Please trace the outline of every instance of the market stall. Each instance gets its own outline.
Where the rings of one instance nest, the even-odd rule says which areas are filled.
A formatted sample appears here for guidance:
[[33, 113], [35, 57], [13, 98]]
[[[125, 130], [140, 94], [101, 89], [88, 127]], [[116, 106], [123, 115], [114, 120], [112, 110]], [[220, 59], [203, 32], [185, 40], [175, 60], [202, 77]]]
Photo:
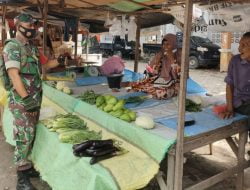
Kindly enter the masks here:
[[[102, 81], [100, 84], [79, 86], [74, 82], [65, 82], [68, 87], [73, 91], [73, 95], [68, 95], [44, 83], [44, 102], [41, 117], [46, 117], [46, 113], [50, 112], [65, 113], [74, 113], [81, 116], [84, 120], [88, 121], [88, 125], [91, 129], [102, 132], [104, 139], [113, 138], [118, 139], [123, 142], [123, 147], [130, 152], [126, 154], [103, 161], [93, 166], [89, 165], [89, 158], [78, 158], [73, 155], [71, 145], [59, 143], [58, 136], [55, 132], [51, 132], [41, 123], [38, 127], [37, 136], [32, 155], [35, 166], [40, 172], [43, 179], [47, 181], [53, 189], [58, 189], [62, 190], [71, 187], [75, 189], [82, 189], [82, 187], [88, 187], [88, 189], [94, 189], [101, 185], [105, 189], [135, 189], [143, 187], [158, 173], [159, 165], [164, 158], [167, 152], [169, 156], [169, 166], [175, 165], [171, 161], [171, 157], [173, 153], [170, 148], [175, 144], [177, 132], [176, 130], [177, 120], [177, 105], [175, 101], [155, 100], [149, 99], [141, 104], [129, 104], [126, 106], [140, 114], [147, 114], [154, 118], [157, 126], [153, 129], [149, 130], [141, 129], [133, 123], [129, 123], [116, 118], [92, 105], [82, 101], [76, 97], [88, 90], [93, 90], [99, 94], [110, 94], [120, 98], [138, 95], [138, 93], [129, 93], [124, 89], [114, 93], [108, 87], [107, 81]], [[201, 112], [197, 113], [189, 113], [188, 116], [196, 120], [196, 125], [185, 128], [185, 134], [190, 137], [191, 143], [187, 141], [188, 146], [185, 151], [213, 142], [224, 137], [228, 137], [240, 130], [244, 131], [248, 129], [242, 126], [233, 130], [228, 126], [233, 122], [240, 123], [236, 125], [244, 124], [245, 117], [238, 116], [231, 120], [224, 121], [217, 118], [211, 111], [211, 109], [205, 109]], [[8, 142], [12, 143], [12, 131], [10, 127], [12, 124], [12, 118], [10, 112], [5, 108], [4, 119], [4, 129]], [[189, 78], [188, 83], [188, 94], [192, 96], [198, 94], [204, 96], [206, 91]], [[169, 178], [173, 176], [171, 169], [173, 168], [169, 167]], [[87, 175], [90, 180], [79, 180]], [[204, 120], [210, 121], [207, 125]], [[209, 140], [204, 140], [204, 136]], [[216, 134], [216, 138], [212, 138]], [[43, 140], [46, 139], [46, 144]], [[199, 142], [202, 138], [202, 143]], [[143, 178], [142, 173], [145, 175]], [[80, 171], [83, 171], [82, 175]]]
[[[205, 91], [190, 79], [186, 85], [187, 73], [187, 62], [188, 48], [183, 48], [183, 58], [181, 81], [181, 90], [179, 96], [179, 108], [173, 100], [165, 101], [146, 100], [143, 104], [131, 106], [130, 109], [135, 111], [139, 114], [151, 114], [156, 124], [156, 128], [149, 130], [142, 129], [133, 124], [114, 117], [109, 114], [104, 112], [96, 107], [78, 99], [77, 96], [87, 89], [91, 89], [100, 94], [110, 94], [118, 98], [122, 98], [135, 95], [122, 89], [118, 92], [113, 92], [108, 88], [106, 79], [100, 79], [98, 83], [94, 85], [83, 86], [83, 87], [72, 82], [67, 83], [69, 87], [73, 90], [73, 95], [68, 95], [55, 89], [49, 85], [44, 83], [44, 91], [43, 108], [48, 111], [51, 107], [54, 113], [74, 113], [80, 116], [86, 121], [90, 129], [97, 131], [101, 130], [103, 139], [114, 138], [123, 142], [122, 146], [129, 152], [123, 155], [114, 157], [101, 162], [93, 166], [89, 165], [89, 158], [75, 158], [71, 149], [71, 145], [59, 143], [56, 133], [50, 132], [41, 122], [38, 126], [37, 131], [37, 135], [32, 155], [31, 156], [36, 168], [40, 171], [42, 178], [47, 181], [52, 188], [60, 190], [67, 189], [80, 189], [85, 188], [90, 189], [137, 189], [146, 186], [152, 178], [156, 175], [159, 183], [162, 189], [182, 189], [182, 183], [178, 179], [182, 178], [183, 157], [183, 153], [222, 139], [226, 139], [234, 151], [237, 155], [239, 162], [237, 166], [208, 180], [189, 188], [190, 189], [204, 189], [235, 173], [238, 173], [238, 182], [237, 189], [242, 189], [243, 175], [243, 169], [249, 166], [249, 162], [245, 162], [244, 157], [244, 148], [246, 141], [248, 128], [246, 117], [239, 115], [230, 120], [224, 121], [219, 119], [213, 114], [209, 108], [204, 108], [200, 113], [191, 113], [187, 115], [195, 120], [197, 124], [184, 128], [186, 96], [186, 92], [189, 94], [205, 94]], [[184, 31], [184, 46], [189, 47], [189, 41], [191, 13], [192, 2], [187, 1], [186, 10], [186, 17]], [[12, 142], [11, 131], [12, 119], [7, 107], [4, 112], [3, 125], [6, 137], [8, 142]], [[168, 156], [167, 186], [163, 181], [163, 179], [159, 172], [159, 165], [166, 155]], [[236, 134], [240, 134], [239, 145], [239, 149], [232, 140], [231, 136]], [[149, 7], [145, 3], [141, 3], [133, 2], [140, 7]], [[119, 6], [112, 3], [112, 7]], [[177, 145], [174, 147], [177, 138]]]

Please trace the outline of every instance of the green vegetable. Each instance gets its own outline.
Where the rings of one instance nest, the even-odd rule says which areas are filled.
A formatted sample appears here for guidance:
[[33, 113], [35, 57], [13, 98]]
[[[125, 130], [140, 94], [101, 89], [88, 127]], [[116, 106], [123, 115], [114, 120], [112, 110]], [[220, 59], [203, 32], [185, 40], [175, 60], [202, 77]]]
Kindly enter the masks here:
[[124, 109], [124, 113], [126, 113], [126, 114], [130, 112], [130, 110], [128, 109]]
[[77, 131], [66, 132], [59, 135], [59, 138], [60, 142], [74, 144], [80, 143], [87, 140], [100, 140], [101, 138], [101, 133], [98, 133], [94, 131], [81, 130], [77, 130]]
[[115, 111], [114, 112], [113, 116], [119, 118], [122, 114], [123, 116], [123, 112], [124, 113], [122, 109]]
[[98, 96], [96, 99], [96, 105], [97, 107], [102, 105], [105, 101], [104, 97], [102, 96]]
[[111, 98], [114, 96], [110, 95], [104, 95], [104, 98], [106, 102]]
[[86, 129], [86, 123], [82, 120], [79, 118], [75, 119], [69, 118], [58, 118], [60, 119], [56, 119], [53, 124], [53, 128], [55, 129], [64, 128], [81, 129]]
[[132, 111], [131, 110], [128, 114], [131, 120], [131, 121], [135, 121], [136, 119], [136, 113]]
[[122, 98], [122, 100], [119, 100], [115, 105], [113, 108], [113, 111], [116, 111], [122, 109], [124, 106], [125, 102]]
[[58, 115], [52, 119], [49, 119], [45, 121], [43, 121], [43, 123], [47, 128], [52, 129], [56, 131], [58, 129], [63, 128], [80, 129], [86, 129], [86, 123], [76, 115], [71, 114], [67, 114], [65, 115], [61, 114], [59, 115]]
[[147, 98], [146, 96], [132, 96], [134, 97], [130, 97], [126, 99], [125, 100], [126, 103], [140, 103], [144, 102]]
[[105, 112], [109, 112], [112, 111], [113, 107], [113, 105], [111, 104], [106, 105], [103, 109]]
[[186, 99], [186, 108], [185, 106], [186, 110], [186, 111], [193, 112], [198, 112], [202, 111], [201, 106], [201, 104], [197, 104], [191, 100], [190, 99]]
[[76, 129], [66, 128], [60, 128], [55, 131], [60, 134], [63, 133], [73, 131]]
[[105, 108], [107, 104], [105, 103], [101, 105], [100, 109], [103, 110], [105, 109], [103, 108]]
[[96, 104], [96, 99], [101, 95], [95, 94], [96, 93], [92, 90], [88, 90], [84, 92], [84, 93], [77, 97], [77, 98], [81, 99], [81, 100], [86, 102], [92, 105]]
[[108, 113], [113, 116], [114, 116], [115, 112], [114, 111], [112, 111]]
[[131, 122], [131, 120], [128, 114], [124, 114], [119, 117], [119, 118], [125, 121], [130, 122]]
[[108, 104], [116, 105], [115, 104], [117, 103], [117, 99], [114, 97], [109, 98], [106, 102]]
[[52, 128], [50, 128], [49, 131], [52, 132], [56, 132], [56, 129]]

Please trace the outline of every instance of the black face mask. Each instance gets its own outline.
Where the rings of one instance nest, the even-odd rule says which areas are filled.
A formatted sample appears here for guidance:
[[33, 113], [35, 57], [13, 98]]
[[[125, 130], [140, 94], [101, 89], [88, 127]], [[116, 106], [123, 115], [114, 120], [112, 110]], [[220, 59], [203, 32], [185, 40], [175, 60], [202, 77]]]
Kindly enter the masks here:
[[36, 29], [29, 29], [22, 26], [19, 26], [18, 30], [22, 33], [23, 36], [29, 39], [31, 39], [35, 37], [37, 33], [36, 34]]

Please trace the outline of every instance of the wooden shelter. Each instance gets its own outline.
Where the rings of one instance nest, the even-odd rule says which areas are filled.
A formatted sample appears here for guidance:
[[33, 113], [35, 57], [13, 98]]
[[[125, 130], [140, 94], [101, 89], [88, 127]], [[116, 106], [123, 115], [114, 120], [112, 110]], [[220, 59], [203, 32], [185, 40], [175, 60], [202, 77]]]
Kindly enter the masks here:
[[[57, 17], [60, 19], [67, 17], [73, 17], [78, 18], [81, 22], [96, 25], [104, 23], [107, 15], [109, 13], [113, 16], [117, 16], [125, 14], [130, 15], [136, 15], [139, 26], [144, 27], [159, 25], [159, 23], [152, 19], [150, 24], [147, 25], [150, 15], [156, 18], [176, 5], [185, 6], [184, 36], [182, 52], [181, 77], [178, 112], [179, 117], [178, 118], [177, 141], [176, 146], [172, 148], [168, 155], [168, 169], [167, 186], [159, 173], [157, 178], [162, 190], [182, 190], [182, 184], [183, 170], [183, 154], [194, 149], [225, 138], [238, 159], [238, 164], [231, 168], [191, 187], [187, 188], [189, 190], [199, 190], [207, 188], [232, 175], [237, 174], [237, 190], [243, 190], [243, 185], [244, 169], [250, 166], [250, 161], [246, 161], [244, 157], [245, 149], [245, 145], [247, 140], [248, 124], [247, 120], [231, 124], [231, 125], [194, 137], [184, 137], [185, 106], [186, 94], [186, 82], [188, 74], [189, 50], [192, 16], [193, 3], [208, 4], [224, 2], [224, 0], [98, 0], [94, 1], [88, 0], [29, 0], [18, 3], [15, 3], [12, 1], [5, 3], [0, 3], [2, 14], [2, 22], [4, 23], [6, 17], [15, 15], [15, 9], [12, 7], [19, 7], [19, 9], [29, 9], [33, 10], [38, 9], [44, 22], [44, 50], [46, 47], [46, 31], [47, 15], [49, 14]], [[239, 141], [237, 145], [231, 137], [231, 136], [239, 133]], [[230, 2], [240, 3], [249, 2], [249, 0], [231, 0]], [[138, 49], [140, 28], [138, 26], [137, 35], [137, 53]], [[169, 16], [166, 13], [167, 20], [163, 20], [162, 24], [171, 20]], [[136, 61], [135, 68], [136, 72], [138, 61]]]

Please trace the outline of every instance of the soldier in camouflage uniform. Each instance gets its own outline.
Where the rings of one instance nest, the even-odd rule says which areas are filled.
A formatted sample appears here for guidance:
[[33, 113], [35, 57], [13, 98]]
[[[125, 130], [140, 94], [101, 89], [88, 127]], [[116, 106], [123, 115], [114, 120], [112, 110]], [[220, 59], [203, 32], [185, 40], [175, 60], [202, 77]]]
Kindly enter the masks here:
[[33, 19], [31, 15], [25, 14], [23, 13], [15, 18], [15, 23], [17, 31], [15, 39], [6, 40], [3, 51], [4, 61], [7, 72], [12, 85], [9, 91], [9, 108], [14, 117], [14, 123], [15, 127], [14, 132], [14, 138], [16, 142], [15, 153], [14, 159], [17, 167], [17, 174], [18, 178], [17, 183], [17, 190], [35, 190], [34, 186], [30, 182], [30, 177], [38, 177], [39, 175], [34, 169], [31, 162], [27, 159], [31, 151], [34, 140], [36, 128], [35, 127], [38, 121], [42, 97], [41, 65], [38, 57], [41, 55], [36, 47], [32, 45], [32, 39], [35, 37], [36, 31], [33, 24]]

